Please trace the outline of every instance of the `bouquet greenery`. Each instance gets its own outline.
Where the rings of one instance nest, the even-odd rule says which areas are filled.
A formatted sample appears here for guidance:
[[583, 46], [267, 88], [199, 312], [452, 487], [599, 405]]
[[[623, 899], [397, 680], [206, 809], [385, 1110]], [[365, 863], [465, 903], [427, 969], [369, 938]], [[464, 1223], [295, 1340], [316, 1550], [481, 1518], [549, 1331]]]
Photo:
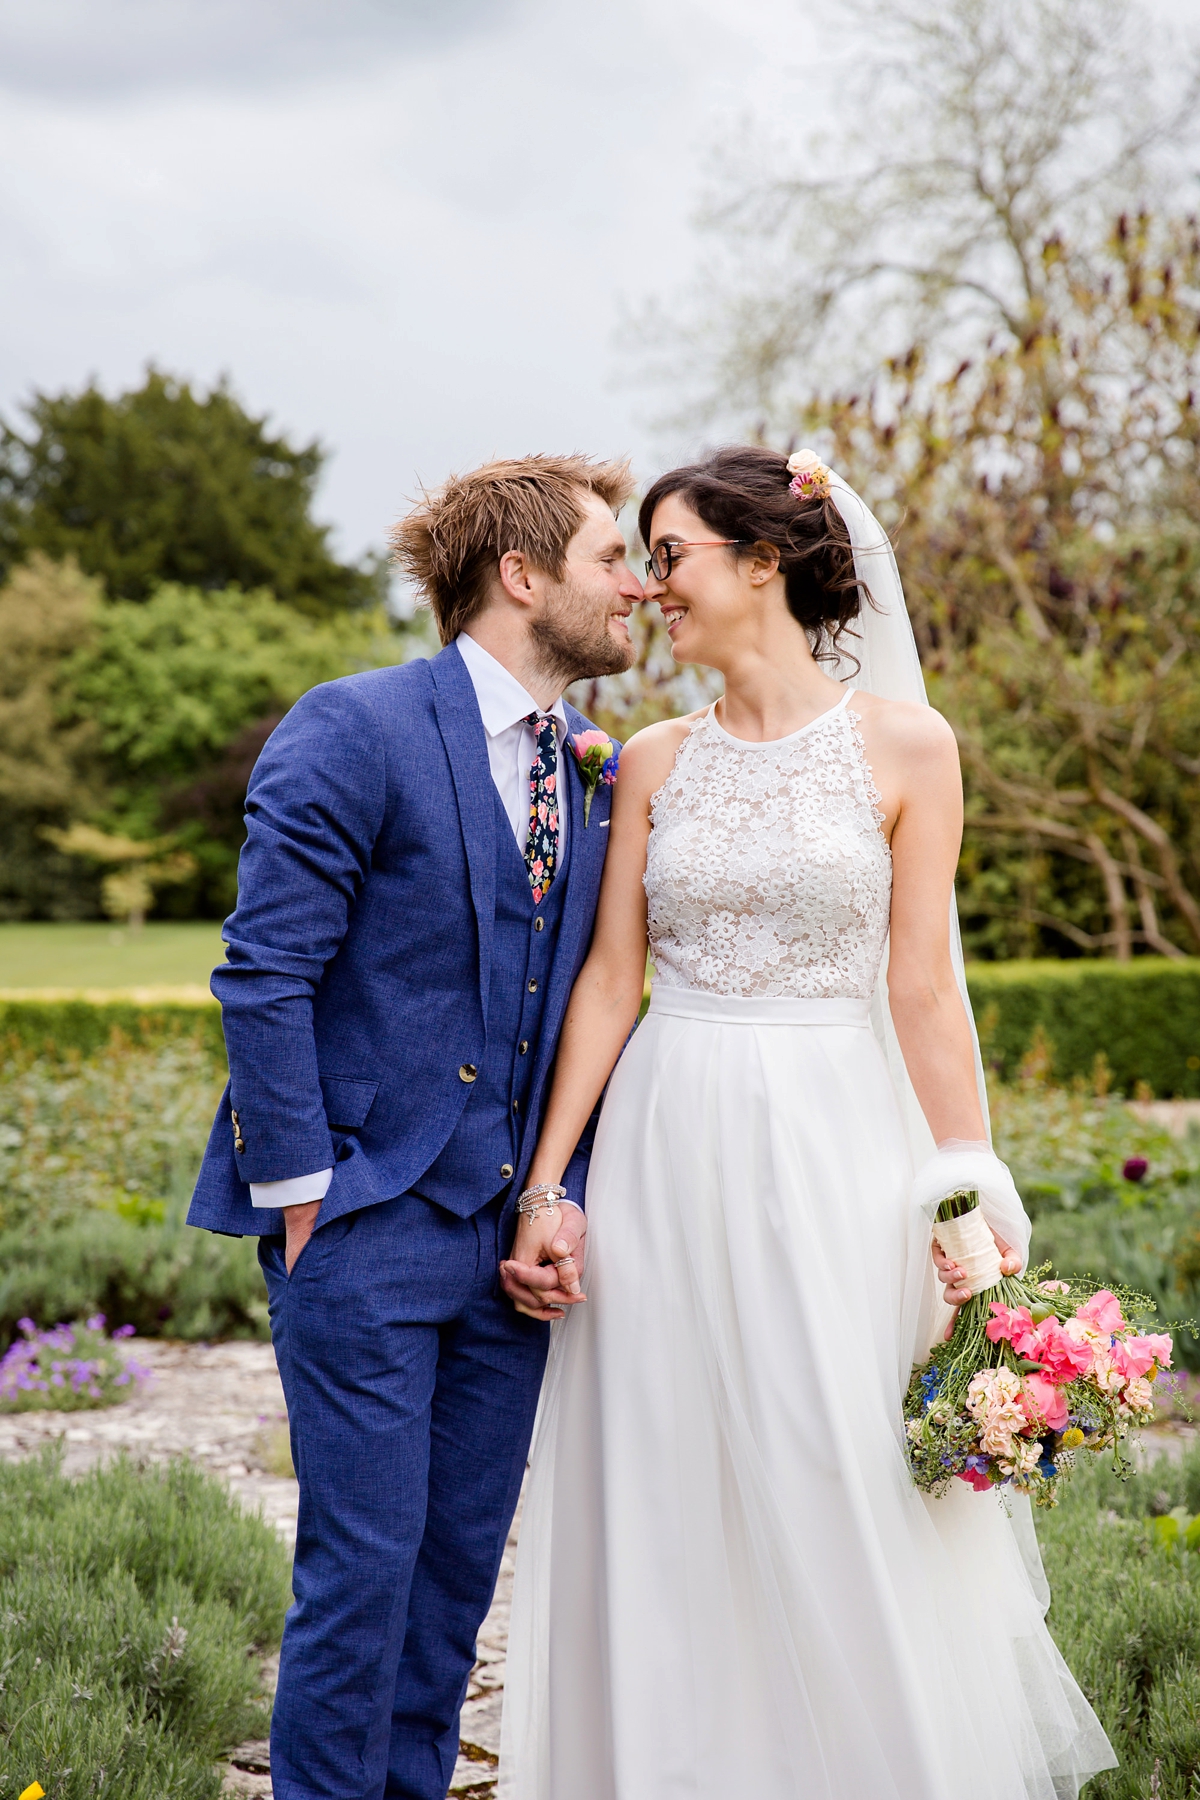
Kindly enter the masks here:
[[908, 1455], [917, 1487], [938, 1495], [957, 1477], [980, 1491], [1006, 1485], [1029, 1494], [1038, 1505], [1054, 1505], [1060, 1478], [1072, 1468], [1077, 1450], [1112, 1450], [1117, 1469], [1126, 1467], [1120, 1446], [1132, 1427], [1153, 1420], [1152, 1381], [1171, 1364], [1172, 1342], [1168, 1334], [1139, 1335], [1125, 1313], [1154, 1310], [1146, 1297], [1088, 1282], [1045, 1279], [1050, 1267], [1022, 1276], [1003, 1277], [993, 1256], [990, 1269], [978, 1192], [962, 1189], [939, 1204], [933, 1229], [944, 1250], [960, 1265], [981, 1264], [971, 1298], [959, 1310], [951, 1336], [914, 1370], [904, 1406]]

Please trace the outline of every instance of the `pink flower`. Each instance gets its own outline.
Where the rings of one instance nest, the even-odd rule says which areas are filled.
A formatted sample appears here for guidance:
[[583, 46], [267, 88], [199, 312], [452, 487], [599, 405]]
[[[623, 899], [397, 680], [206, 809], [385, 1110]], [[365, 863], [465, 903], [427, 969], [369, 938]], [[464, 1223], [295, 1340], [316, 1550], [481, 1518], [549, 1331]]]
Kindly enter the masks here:
[[575, 734], [571, 740], [571, 746], [578, 759], [582, 760], [584, 755], [589, 749], [603, 747], [605, 759], [612, 754], [612, 742], [607, 734], [598, 730], [593, 730]]
[[973, 1467], [958, 1472], [958, 1478], [963, 1480], [973, 1487], [975, 1491], [988, 1491], [993, 1484], [987, 1475]]
[[1026, 1343], [1034, 1338], [1035, 1330], [1029, 1308], [1023, 1307], [1013, 1310], [999, 1303], [991, 1303], [990, 1310], [994, 1316], [986, 1328], [986, 1335], [993, 1343], [1008, 1339], [1019, 1354], [1026, 1355]]
[[1103, 1394], [1118, 1395], [1125, 1384], [1126, 1377], [1114, 1360], [1110, 1348], [1106, 1346], [1096, 1345], [1093, 1350], [1091, 1378]]
[[1043, 1423], [1048, 1430], [1061, 1430], [1067, 1425], [1069, 1415], [1067, 1404], [1059, 1389], [1043, 1375], [1031, 1374], [1025, 1377], [1022, 1386], [1022, 1407], [1031, 1423]]
[[1147, 1375], [1153, 1366], [1169, 1367], [1173, 1348], [1172, 1340], [1168, 1334], [1155, 1334], [1144, 1336], [1130, 1336], [1119, 1340], [1112, 1347], [1111, 1353], [1114, 1363], [1129, 1380], [1139, 1379]]
[[1122, 1329], [1126, 1326], [1117, 1299], [1109, 1290], [1101, 1289], [1088, 1301], [1077, 1310], [1076, 1317], [1091, 1324], [1101, 1333], [1108, 1334]]
[[1045, 1319], [1031, 1339], [1025, 1339], [1028, 1346], [1022, 1353], [1030, 1359], [1041, 1362], [1049, 1379], [1058, 1384], [1068, 1383], [1089, 1370], [1092, 1360], [1091, 1345], [1074, 1340], [1063, 1328], [1057, 1319]]

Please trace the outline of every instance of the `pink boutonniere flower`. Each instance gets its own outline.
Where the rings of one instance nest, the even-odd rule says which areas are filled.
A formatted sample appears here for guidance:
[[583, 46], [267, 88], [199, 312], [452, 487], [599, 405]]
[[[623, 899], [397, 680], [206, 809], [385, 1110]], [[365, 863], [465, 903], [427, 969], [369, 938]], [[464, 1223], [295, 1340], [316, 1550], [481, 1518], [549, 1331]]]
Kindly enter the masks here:
[[584, 823], [586, 828], [590, 818], [591, 803], [600, 784], [610, 786], [615, 782], [618, 771], [619, 754], [611, 739], [600, 730], [581, 732], [567, 741], [575, 757], [585, 786]]

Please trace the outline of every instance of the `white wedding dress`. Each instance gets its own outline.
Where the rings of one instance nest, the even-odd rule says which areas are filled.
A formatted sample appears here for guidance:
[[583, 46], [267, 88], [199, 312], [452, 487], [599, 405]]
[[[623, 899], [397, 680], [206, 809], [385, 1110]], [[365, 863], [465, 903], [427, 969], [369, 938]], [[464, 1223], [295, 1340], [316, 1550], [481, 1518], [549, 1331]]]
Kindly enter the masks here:
[[1116, 1758], [1046, 1629], [1037, 1555], [1025, 1556], [1001, 1499], [956, 1484], [945, 1499], [925, 1501], [909, 1482], [900, 1411], [912, 1359], [902, 1318], [906, 1282], [929, 1267], [929, 1219], [909, 1208], [912, 1165], [892, 1078], [867, 1018], [888, 932], [892, 863], [849, 692], [833, 709], [787, 739], [759, 745], [731, 738], [709, 712], [693, 726], [654, 805], [645, 881], [656, 979], [649, 1011], [616, 1067], [601, 1117], [588, 1186], [587, 1302], [556, 1327], [523, 1513], [507, 1667], [500, 1787], [505, 1800], [1059, 1800]]

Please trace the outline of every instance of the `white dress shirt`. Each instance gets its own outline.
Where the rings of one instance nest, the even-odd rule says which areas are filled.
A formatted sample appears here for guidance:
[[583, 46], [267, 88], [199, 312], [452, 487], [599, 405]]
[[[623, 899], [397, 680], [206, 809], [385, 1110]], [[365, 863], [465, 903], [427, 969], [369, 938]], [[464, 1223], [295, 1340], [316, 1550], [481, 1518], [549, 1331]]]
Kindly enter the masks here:
[[[508, 669], [464, 632], [455, 641], [474, 688], [486, 736], [491, 775], [523, 856], [529, 831], [530, 775], [536, 752], [536, 733], [524, 720], [531, 711], [555, 718], [561, 765], [568, 725], [561, 696], [548, 708], [539, 707]], [[275, 1181], [249, 1184], [253, 1206], [271, 1209], [323, 1199], [332, 1178], [331, 1167], [306, 1175]], [[559, 813], [560, 849], [565, 843], [568, 811], [564, 805]]]

